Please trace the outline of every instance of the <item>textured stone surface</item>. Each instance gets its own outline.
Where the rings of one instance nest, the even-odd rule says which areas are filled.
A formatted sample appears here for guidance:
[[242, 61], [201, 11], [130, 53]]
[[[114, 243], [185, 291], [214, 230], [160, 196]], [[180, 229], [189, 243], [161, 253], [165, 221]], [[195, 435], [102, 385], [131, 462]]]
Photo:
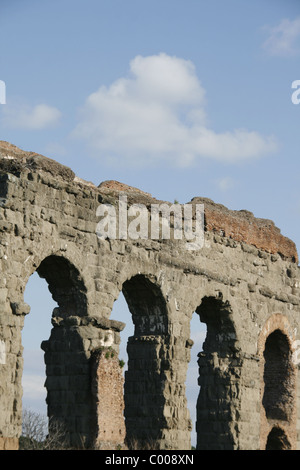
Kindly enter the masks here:
[[103, 348], [93, 352], [91, 360], [92, 364], [92, 387], [95, 404], [95, 416], [97, 420], [96, 425], [95, 443], [94, 445], [96, 449], [105, 450], [124, 449], [126, 433], [124, 418], [124, 403], [123, 392], [124, 380], [118, 358], [115, 351], [110, 348]]
[[[187, 252], [183, 240], [115, 239], [100, 240], [96, 234], [98, 219], [96, 212], [99, 204], [110, 203], [118, 210], [118, 197], [121, 192], [128, 195], [128, 203], [137, 202], [150, 206], [156, 199], [140, 190], [112, 181], [96, 186], [79, 178], [68, 168], [45, 157], [18, 149], [10, 144], [0, 142], [0, 442], [2, 448], [14, 447], [21, 432], [22, 394], [21, 382], [23, 365], [21, 335], [25, 315], [29, 314], [29, 306], [24, 303], [24, 291], [30, 275], [37, 271], [47, 282], [51, 293], [58, 306], [52, 313], [52, 329], [49, 337], [41, 344], [45, 354], [48, 414], [63, 421], [72, 445], [93, 446], [99, 424], [95, 406], [92, 366], [93, 351], [103, 348], [112, 348], [118, 354], [122, 324], [110, 317], [114, 302], [122, 290], [132, 315], [135, 331], [128, 343], [128, 370], [125, 375], [124, 393], [126, 434], [129, 439], [137, 439], [163, 449], [189, 449], [191, 423], [187, 406], [185, 381], [192, 343], [190, 339], [190, 321], [195, 311], [207, 326], [207, 336], [199, 360], [199, 384], [201, 388], [197, 406], [198, 449], [258, 449], [281, 442], [288, 442], [287, 448], [299, 448], [298, 410], [299, 391], [298, 366], [291, 361], [299, 336], [300, 305], [298, 256], [293, 242], [282, 236], [272, 222], [256, 218], [248, 211], [231, 211], [206, 199], [196, 198], [189, 204], [205, 203], [205, 245], [197, 251]], [[289, 387], [283, 374], [283, 389], [290, 394], [288, 420], [270, 418], [268, 408], [271, 398], [266, 396], [272, 388], [272, 380], [263, 371], [278, 370], [276, 356], [268, 351], [269, 337], [277, 328], [285, 337], [286, 370], [292, 371], [293, 380]], [[277, 405], [273, 397], [272, 408]]]
[[298, 262], [298, 256], [295, 244], [289, 239], [281, 234], [280, 231], [271, 220], [261, 219], [255, 218], [251, 212], [245, 210], [237, 211], [231, 211], [219, 204], [216, 204], [211, 200], [203, 198], [194, 198], [193, 203], [203, 202], [205, 206], [205, 225], [207, 230], [216, 232], [239, 242], [243, 242], [270, 253], [278, 253], [283, 257]]

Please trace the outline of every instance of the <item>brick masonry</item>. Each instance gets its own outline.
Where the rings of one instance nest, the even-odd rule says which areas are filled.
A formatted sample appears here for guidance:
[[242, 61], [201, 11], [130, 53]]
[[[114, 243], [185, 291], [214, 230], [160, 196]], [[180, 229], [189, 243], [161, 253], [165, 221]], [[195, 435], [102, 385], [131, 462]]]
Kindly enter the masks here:
[[124, 418], [124, 400], [123, 396], [124, 380], [121, 365], [114, 349], [108, 348], [102, 348], [94, 351], [91, 358], [92, 380], [92, 391], [95, 402], [96, 431], [94, 448], [101, 450], [105, 450], [124, 449], [126, 434]]

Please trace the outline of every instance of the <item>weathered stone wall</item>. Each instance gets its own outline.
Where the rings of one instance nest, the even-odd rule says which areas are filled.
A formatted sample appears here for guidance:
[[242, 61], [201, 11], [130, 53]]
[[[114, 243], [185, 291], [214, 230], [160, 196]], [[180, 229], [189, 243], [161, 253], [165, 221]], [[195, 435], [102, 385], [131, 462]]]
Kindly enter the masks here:
[[[300, 310], [298, 257], [294, 243], [283, 236], [271, 221], [257, 219], [247, 211], [231, 211], [206, 199], [196, 198], [190, 204], [205, 203], [205, 243], [202, 249], [188, 252], [182, 240], [143, 239], [101, 240], [96, 235], [97, 218], [96, 213], [99, 204], [108, 203], [117, 208], [120, 190], [127, 195], [128, 203], [142, 203], [148, 206], [157, 201], [148, 194], [119, 183], [107, 182], [97, 187], [80, 179], [69, 169], [53, 161], [2, 142], [0, 146], [0, 368], [0, 446], [15, 446], [21, 431], [22, 393], [21, 381], [23, 365], [21, 336], [24, 320], [30, 309], [24, 302], [24, 291], [30, 275], [36, 271], [45, 278], [57, 306], [52, 315], [53, 327], [49, 339], [41, 344], [45, 353], [48, 414], [62, 420], [67, 429], [71, 444], [93, 445], [98, 426], [91, 377], [93, 351], [103, 347], [111, 347], [118, 353], [121, 331], [125, 325], [110, 318], [114, 302], [122, 290], [132, 314], [135, 331], [128, 344], [129, 365], [125, 377], [125, 420], [127, 437], [153, 443], [161, 449], [190, 449], [190, 423], [185, 390], [185, 381], [192, 343], [190, 339], [190, 320], [195, 311], [207, 325], [207, 335], [202, 352], [199, 356], [199, 383], [201, 387], [197, 408], [198, 449], [265, 449], [268, 441], [289, 443], [286, 447], [299, 448], [298, 409], [299, 392], [297, 366], [291, 359], [299, 333], [299, 316]], [[287, 370], [292, 371], [293, 383], [283, 389], [290, 394], [288, 420], [268, 418], [263, 393], [272, 383], [263, 372], [276, 366], [275, 355], [267, 355], [269, 334], [278, 329], [287, 339]], [[274, 316], [282, 321], [272, 323]]]

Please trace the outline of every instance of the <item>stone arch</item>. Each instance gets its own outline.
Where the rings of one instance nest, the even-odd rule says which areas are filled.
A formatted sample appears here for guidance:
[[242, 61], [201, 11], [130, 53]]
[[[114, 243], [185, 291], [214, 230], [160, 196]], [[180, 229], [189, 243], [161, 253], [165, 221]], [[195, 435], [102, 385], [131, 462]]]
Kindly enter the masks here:
[[160, 286], [148, 277], [142, 274], [136, 274], [128, 280], [124, 282], [122, 289], [125, 298], [128, 304], [129, 309], [132, 314], [133, 322], [135, 326], [135, 336], [168, 334], [168, 315], [166, 302], [162, 293]]
[[203, 297], [201, 304], [197, 307], [196, 312], [199, 316], [201, 322], [206, 323], [207, 327], [207, 336], [202, 350], [209, 352], [223, 351], [224, 352], [230, 350], [230, 348], [235, 346], [236, 336], [234, 324], [232, 320], [232, 310], [229, 301], [223, 300], [223, 295], [220, 293], [218, 297], [208, 296]]
[[[51, 246], [46, 246], [43, 244], [38, 245], [33, 253], [31, 249], [24, 250], [22, 254], [22, 266], [18, 280], [18, 289], [14, 291], [12, 301], [22, 305], [24, 300], [24, 292], [30, 276], [35, 272], [47, 282], [48, 288], [52, 296], [55, 296], [55, 301], [59, 303], [57, 299], [59, 295], [61, 305], [64, 303], [63, 296], [64, 295], [62, 285], [66, 281], [66, 290], [70, 292], [72, 283], [74, 293], [78, 288], [83, 295], [81, 297], [85, 306], [84, 310], [86, 313], [89, 305], [89, 310], [93, 301], [94, 290], [89, 288], [93, 280], [93, 275], [80, 250], [73, 244], [68, 245], [56, 239]], [[54, 289], [57, 284], [57, 290]], [[73, 310], [69, 308], [70, 313]], [[65, 280], [69, 278], [69, 282]]]
[[274, 426], [271, 430], [267, 437], [266, 450], [291, 450], [291, 445], [284, 430], [280, 427]]
[[54, 300], [56, 301], [59, 307], [59, 313], [60, 317], [65, 318], [73, 315], [81, 317], [87, 315], [87, 290], [78, 269], [66, 257], [55, 255], [50, 255], [42, 261], [36, 270], [40, 277], [46, 280], [50, 291]]
[[164, 415], [165, 399], [164, 390], [165, 386], [164, 365], [164, 356], [168, 335], [168, 311], [166, 302], [160, 286], [152, 276], [141, 274], [136, 274], [123, 282], [122, 291], [132, 317], [134, 328], [134, 335], [128, 338], [127, 348], [128, 358], [128, 369], [125, 373], [124, 396], [125, 408], [124, 412], [126, 427], [126, 441], [129, 446], [145, 447], [151, 444], [157, 446], [162, 437], [163, 431], [166, 426]]
[[46, 367], [46, 380], [45, 385], [47, 392], [48, 419], [58, 421], [65, 431], [70, 446], [89, 445], [90, 433], [89, 427], [92, 421], [92, 403], [90, 382], [89, 359], [85, 344], [85, 337], [80, 318], [87, 316], [87, 308], [86, 287], [78, 269], [66, 256], [50, 255], [42, 260], [36, 270], [40, 277], [46, 280], [50, 293], [59, 306], [53, 309], [51, 322], [53, 326], [49, 339], [42, 342], [41, 347], [44, 352], [44, 359]]
[[199, 376], [198, 382], [200, 387], [200, 391], [197, 402], [197, 420], [196, 424], [197, 438], [197, 449], [215, 450], [220, 449], [233, 449], [234, 436], [231, 424], [234, 420], [233, 411], [237, 398], [237, 379], [239, 375], [236, 370], [239, 366], [239, 362], [234, 353], [236, 349], [236, 334], [235, 327], [232, 317], [232, 310], [229, 301], [224, 299], [220, 292], [218, 297], [210, 296], [205, 296], [196, 310], [201, 322], [207, 323], [207, 335], [203, 345], [203, 351], [198, 354]]
[[268, 336], [265, 343], [264, 356], [265, 361], [264, 368], [264, 392], [262, 401], [266, 414], [267, 419], [274, 419], [278, 420], [289, 421], [293, 412], [294, 398], [293, 390], [295, 385], [294, 372], [291, 361], [291, 351], [287, 336], [278, 328]]
[[260, 361], [261, 401], [260, 447], [262, 450], [274, 447], [276, 442], [277, 448], [280, 444], [286, 449], [294, 449], [296, 445], [296, 396], [297, 368], [294, 363], [293, 358], [293, 347], [295, 339], [288, 321], [286, 317], [280, 314], [274, 314], [267, 321], [261, 331], [258, 342], [258, 356]]

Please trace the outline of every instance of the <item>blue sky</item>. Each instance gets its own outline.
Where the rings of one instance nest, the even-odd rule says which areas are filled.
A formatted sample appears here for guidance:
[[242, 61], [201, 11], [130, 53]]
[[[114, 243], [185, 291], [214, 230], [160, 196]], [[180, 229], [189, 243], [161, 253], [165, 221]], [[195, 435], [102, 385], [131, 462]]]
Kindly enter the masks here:
[[300, 245], [300, 175], [299, 152], [300, 105], [292, 104], [292, 82], [300, 79], [300, 3], [296, 0], [146, 0], [0, 0], [0, 79], [6, 83], [6, 104], [0, 104], [0, 120], [1, 138], [25, 149], [46, 155], [72, 168], [78, 176], [97, 184], [108, 179], [114, 179], [147, 191], [159, 199], [184, 203], [196, 196], [204, 196], [235, 210], [248, 209], [256, 216], [273, 220], [283, 233]]

